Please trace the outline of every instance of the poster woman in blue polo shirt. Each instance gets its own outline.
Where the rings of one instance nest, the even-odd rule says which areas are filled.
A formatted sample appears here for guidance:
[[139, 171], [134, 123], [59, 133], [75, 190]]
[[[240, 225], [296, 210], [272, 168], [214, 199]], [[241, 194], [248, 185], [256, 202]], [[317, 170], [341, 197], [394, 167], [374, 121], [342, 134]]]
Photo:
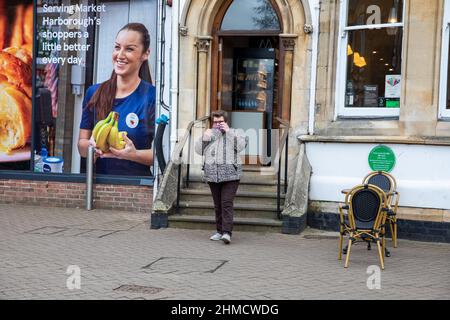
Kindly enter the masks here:
[[89, 145], [95, 146], [95, 142], [92, 136], [92, 130], [98, 121], [106, 118], [110, 111], [114, 111], [119, 114], [118, 129], [128, 133], [123, 137], [127, 145], [121, 151], [110, 147], [110, 151], [105, 153], [96, 148], [96, 172], [102, 174], [125, 175], [150, 175], [150, 167], [153, 163], [153, 153], [151, 146], [154, 135], [155, 88], [151, 83], [151, 79], [148, 61], [149, 54], [150, 38], [148, 31], [144, 25], [139, 23], [129, 23], [120, 30], [116, 37], [112, 56], [113, 64], [113, 71], [110, 79], [102, 83], [89, 87], [84, 98], [82, 119], [80, 125], [80, 132], [78, 144], [78, 148], [81, 156], [86, 157]]

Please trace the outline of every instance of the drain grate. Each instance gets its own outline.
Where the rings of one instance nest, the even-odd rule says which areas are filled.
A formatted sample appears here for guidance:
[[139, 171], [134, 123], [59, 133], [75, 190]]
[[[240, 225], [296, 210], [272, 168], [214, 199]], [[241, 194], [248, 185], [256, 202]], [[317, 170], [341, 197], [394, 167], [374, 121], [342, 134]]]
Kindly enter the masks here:
[[133, 293], [148, 294], [156, 294], [164, 290], [165, 289], [154, 287], [143, 286], [135, 285], [122, 285], [112, 290], [117, 291]]
[[226, 260], [205, 259], [199, 258], [191, 258], [169, 257], [162, 257], [142, 268], [156, 272], [165, 273], [185, 274], [192, 273], [213, 273], [223, 266], [228, 261]]

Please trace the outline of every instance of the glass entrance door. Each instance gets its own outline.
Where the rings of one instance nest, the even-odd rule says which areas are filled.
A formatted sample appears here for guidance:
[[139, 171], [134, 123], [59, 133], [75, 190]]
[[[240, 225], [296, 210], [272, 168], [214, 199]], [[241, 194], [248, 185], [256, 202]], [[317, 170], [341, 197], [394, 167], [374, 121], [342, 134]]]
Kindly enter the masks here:
[[271, 117], [273, 106], [273, 85], [274, 81], [275, 51], [272, 47], [265, 49], [234, 49], [234, 72], [233, 77], [234, 81], [233, 88], [233, 110], [242, 111], [264, 112], [267, 116], [265, 120], [265, 128], [271, 128]]
[[273, 148], [271, 141], [273, 119], [277, 114], [278, 109], [277, 96], [277, 37], [245, 37], [224, 37], [220, 38], [221, 47], [219, 65], [219, 95], [218, 108], [230, 112], [230, 123], [233, 128], [242, 129], [248, 137], [248, 146], [242, 154], [242, 158], [246, 164], [261, 165], [270, 165], [270, 159]]

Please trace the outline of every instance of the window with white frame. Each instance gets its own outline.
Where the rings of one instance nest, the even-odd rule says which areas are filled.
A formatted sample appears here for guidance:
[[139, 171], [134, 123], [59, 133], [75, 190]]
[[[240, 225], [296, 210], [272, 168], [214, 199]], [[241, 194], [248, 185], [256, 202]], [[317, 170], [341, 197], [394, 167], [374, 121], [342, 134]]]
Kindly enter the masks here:
[[336, 116], [353, 117], [395, 117], [399, 115], [402, 75], [401, 71], [404, 4], [404, 0], [341, 0], [340, 15], [340, 25], [338, 63], [336, 93]]
[[445, 3], [443, 23], [443, 36], [442, 40], [441, 61], [441, 69], [440, 88], [439, 111], [439, 118], [450, 118], [450, 62], [449, 58], [450, 48], [450, 0], [446, 0]]

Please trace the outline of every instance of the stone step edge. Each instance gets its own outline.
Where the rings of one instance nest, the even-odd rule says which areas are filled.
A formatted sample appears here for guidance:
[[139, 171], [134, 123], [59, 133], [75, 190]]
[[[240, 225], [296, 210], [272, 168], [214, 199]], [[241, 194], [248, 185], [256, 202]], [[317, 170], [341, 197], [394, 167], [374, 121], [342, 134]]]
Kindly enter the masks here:
[[[240, 183], [240, 184], [249, 185], [256, 185], [273, 186], [277, 186], [277, 180], [266, 180], [262, 181], [254, 180], [249, 181], [246, 179], [250, 179], [249, 178], [241, 178]], [[202, 183], [207, 184], [204, 180], [197, 178], [190, 178], [189, 183]], [[284, 187], [284, 185], [282, 182], [279, 186]]]
[[[260, 191], [262, 192], [256, 191], [239, 191], [239, 188], [236, 196], [242, 197], [246, 197], [265, 198], [276, 199], [277, 197], [276, 193], [268, 192]], [[179, 191], [181, 191], [181, 195], [199, 195], [204, 196], [211, 195], [211, 191], [208, 189], [195, 189], [183, 188]], [[280, 199], [285, 199], [285, 194], [280, 194]]]
[[[236, 210], [262, 211], [276, 211], [277, 209], [276, 205], [265, 205], [247, 204], [235, 203], [233, 207]], [[180, 209], [187, 208], [191, 208], [210, 209], [214, 210], [214, 205], [212, 199], [211, 202], [191, 201], [180, 201]], [[280, 209], [283, 210], [284, 208], [284, 204], [280, 204]]]
[[[233, 217], [233, 224], [246, 225], [267, 226], [282, 227], [282, 221], [274, 219], [255, 218], [251, 218]], [[215, 224], [215, 218], [210, 216], [204, 216], [184, 215], [180, 215], [174, 214], [168, 216], [169, 221], [176, 222], [189, 222], [204, 223], [208, 223]]]

